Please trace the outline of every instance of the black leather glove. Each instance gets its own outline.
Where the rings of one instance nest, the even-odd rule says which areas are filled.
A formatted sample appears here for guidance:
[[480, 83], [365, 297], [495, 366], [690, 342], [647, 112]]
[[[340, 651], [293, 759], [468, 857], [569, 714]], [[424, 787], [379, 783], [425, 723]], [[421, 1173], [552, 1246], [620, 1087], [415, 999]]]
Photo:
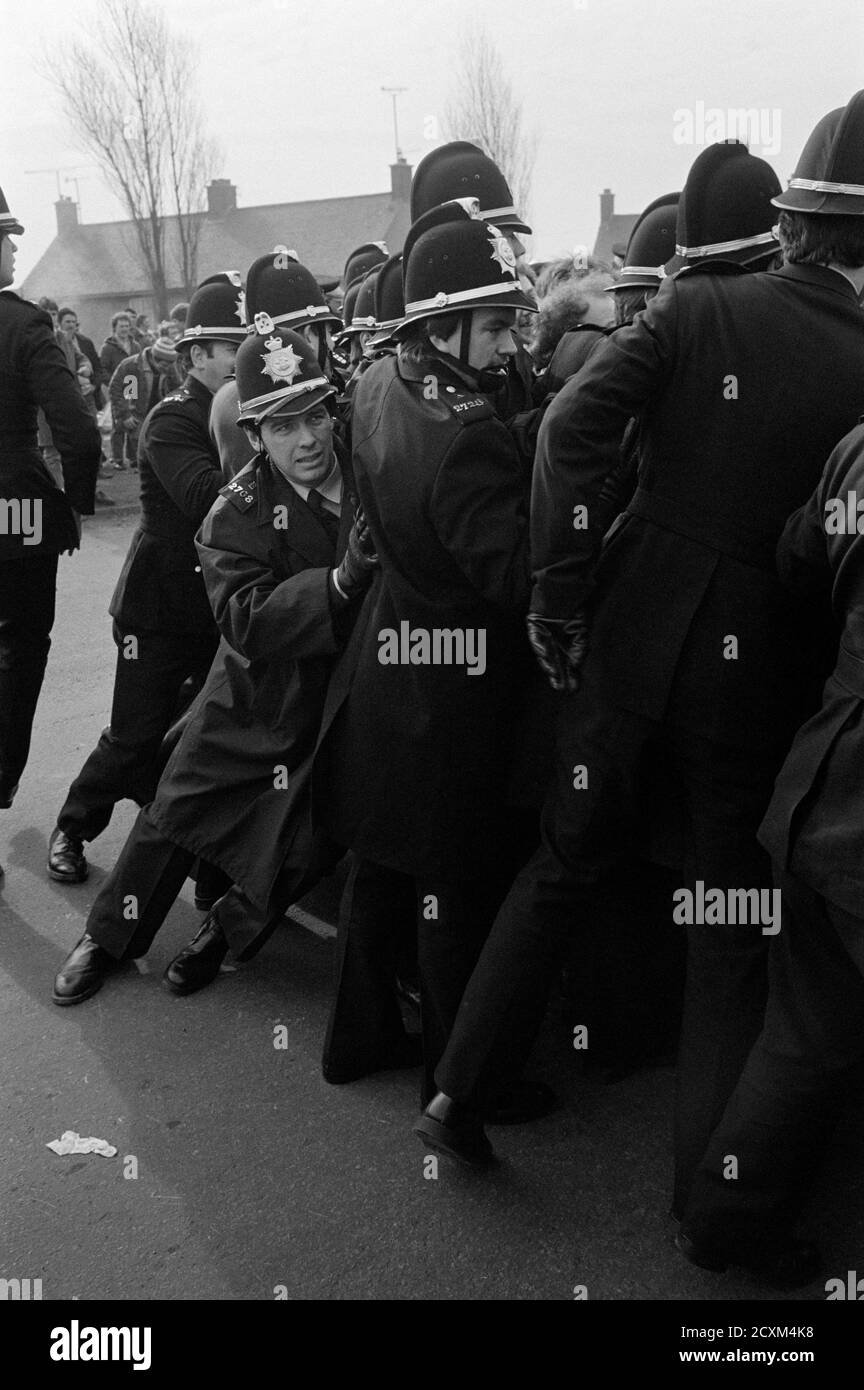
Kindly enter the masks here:
[[362, 595], [368, 587], [379, 561], [362, 507], [357, 507], [345, 553], [338, 567], [333, 573], [334, 587], [343, 599], [351, 600]]
[[570, 619], [554, 619], [535, 614], [529, 614], [526, 619], [529, 639], [537, 659], [553, 690], [568, 693], [578, 691], [580, 683], [580, 670], [588, 650], [588, 624], [584, 615], [578, 614]]

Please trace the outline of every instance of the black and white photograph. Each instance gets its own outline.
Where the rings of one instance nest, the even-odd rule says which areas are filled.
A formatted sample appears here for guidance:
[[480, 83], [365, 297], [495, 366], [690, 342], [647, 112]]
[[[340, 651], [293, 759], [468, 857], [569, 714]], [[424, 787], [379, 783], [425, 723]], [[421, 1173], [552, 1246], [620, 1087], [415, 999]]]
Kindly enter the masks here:
[[[573, 1302], [572, 1338], [623, 1369], [719, 1362], [832, 1364], [851, 1326], [815, 1304], [864, 1300], [864, 12], [851, 0], [236, 0], [0, 0], [0, 1301], [27, 1371], [247, 1372], [299, 1329], [282, 1302]], [[236, 1304], [237, 1330], [193, 1327], [182, 1304]]]

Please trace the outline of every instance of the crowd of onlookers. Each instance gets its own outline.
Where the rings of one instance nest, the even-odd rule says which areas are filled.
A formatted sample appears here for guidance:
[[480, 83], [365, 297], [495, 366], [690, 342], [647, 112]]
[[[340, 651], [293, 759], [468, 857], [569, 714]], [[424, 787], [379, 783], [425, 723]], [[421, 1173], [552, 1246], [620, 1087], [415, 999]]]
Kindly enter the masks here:
[[[37, 302], [53, 319], [55, 336], [78, 383], [84, 402], [97, 420], [103, 437], [103, 454], [99, 475], [100, 482], [108, 481], [119, 469], [136, 468], [137, 444], [141, 426], [152, 405], [181, 383], [175, 344], [184, 329], [187, 304], [178, 304], [154, 331], [147, 315], [128, 307], [112, 315], [110, 332], [99, 349], [81, 330], [77, 313], [72, 307], [59, 307], [55, 301], [45, 296]], [[62, 487], [62, 472], [49, 427], [39, 411], [39, 440], [45, 460], [56, 482]], [[96, 491], [97, 506], [113, 506], [114, 501], [102, 486]]]

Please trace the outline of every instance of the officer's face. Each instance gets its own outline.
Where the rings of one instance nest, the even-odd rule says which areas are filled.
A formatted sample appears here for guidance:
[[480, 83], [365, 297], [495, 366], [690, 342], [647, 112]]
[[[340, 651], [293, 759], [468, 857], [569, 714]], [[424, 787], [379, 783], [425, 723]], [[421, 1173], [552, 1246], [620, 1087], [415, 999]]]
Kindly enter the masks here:
[[199, 380], [214, 394], [234, 373], [234, 361], [237, 351], [237, 344], [225, 342], [215, 342], [211, 345], [211, 356], [206, 356], [203, 346], [193, 345], [192, 356], [193, 367]]
[[0, 240], [0, 288], [4, 288], [12, 284], [14, 280], [14, 264], [17, 246], [8, 235], [1, 235]]
[[473, 312], [469, 346], [469, 365], [476, 370], [480, 370], [505, 366], [510, 357], [514, 355], [517, 349], [513, 331], [516, 323], [516, 311], [512, 309], [485, 308]]
[[313, 488], [326, 479], [333, 467], [332, 420], [326, 405], [320, 404], [298, 415], [278, 415], [264, 421], [261, 426], [261, 437], [272, 463], [286, 479], [307, 488]]

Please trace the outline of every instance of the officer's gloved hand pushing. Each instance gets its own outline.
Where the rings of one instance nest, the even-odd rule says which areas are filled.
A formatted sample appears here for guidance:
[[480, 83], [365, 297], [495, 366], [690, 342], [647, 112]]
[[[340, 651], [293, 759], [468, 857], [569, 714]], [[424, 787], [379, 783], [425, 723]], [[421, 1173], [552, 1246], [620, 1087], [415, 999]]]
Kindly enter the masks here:
[[362, 506], [358, 506], [355, 512], [354, 521], [348, 539], [345, 553], [338, 567], [333, 570], [331, 577], [337, 593], [343, 598], [350, 601], [363, 595], [371, 582], [373, 574], [379, 563], [371, 533]]

